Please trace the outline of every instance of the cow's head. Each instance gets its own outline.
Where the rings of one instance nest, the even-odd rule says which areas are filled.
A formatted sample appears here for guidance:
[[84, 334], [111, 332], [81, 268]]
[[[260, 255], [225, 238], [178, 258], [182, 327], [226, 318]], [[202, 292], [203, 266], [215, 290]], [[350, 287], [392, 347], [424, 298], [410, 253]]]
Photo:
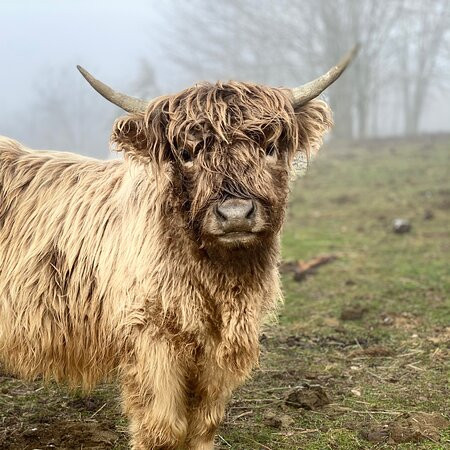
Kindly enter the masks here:
[[94, 78], [83, 69], [79, 68], [87, 80], [99, 93], [131, 114], [117, 120], [114, 126], [112, 140], [127, 156], [151, 166], [155, 177], [170, 178], [170, 203], [173, 207], [173, 213], [178, 213], [186, 229], [201, 247], [226, 249], [246, 249], [263, 246], [279, 232], [284, 216], [291, 168], [294, 158], [301, 152], [307, 156], [317, 151], [322, 141], [322, 137], [331, 125], [331, 112], [325, 102], [314, 99], [343, 72], [355, 53], [355, 48], [343, 61], [317, 80], [295, 89], [280, 89], [246, 83], [234, 82], [210, 84], [201, 83], [174, 95], [160, 97], [150, 102], [119, 94]]

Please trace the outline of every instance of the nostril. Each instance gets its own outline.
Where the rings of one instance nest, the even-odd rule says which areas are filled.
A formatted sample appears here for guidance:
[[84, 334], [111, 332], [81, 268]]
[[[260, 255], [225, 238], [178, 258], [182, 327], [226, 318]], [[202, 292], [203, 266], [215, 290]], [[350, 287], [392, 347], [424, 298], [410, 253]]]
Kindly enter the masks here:
[[250, 201], [250, 203], [248, 211], [245, 217], [248, 219], [250, 219], [254, 216], [255, 210], [255, 205], [253, 201]]
[[222, 206], [224, 205], [222, 204], [218, 206], [216, 206], [215, 211], [216, 215], [221, 219], [223, 220], [227, 220], [227, 214], [226, 207]]

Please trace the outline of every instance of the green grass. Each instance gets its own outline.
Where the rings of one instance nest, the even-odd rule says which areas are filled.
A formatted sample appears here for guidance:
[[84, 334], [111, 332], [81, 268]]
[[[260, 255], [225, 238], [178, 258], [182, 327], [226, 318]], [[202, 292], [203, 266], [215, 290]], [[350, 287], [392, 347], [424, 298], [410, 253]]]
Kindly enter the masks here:
[[[271, 429], [264, 424], [261, 414], [250, 414], [237, 424], [232, 421], [222, 429], [223, 437], [236, 449], [270, 448], [275, 449], [340, 449], [391, 448], [387, 443], [371, 443], [361, 437], [361, 431], [372, 425], [388, 423], [403, 413], [417, 411], [444, 413], [447, 417], [450, 411], [449, 368], [448, 364], [450, 331], [449, 275], [450, 139], [436, 139], [429, 142], [377, 142], [350, 148], [327, 148], [311, 167], [306, 177], [295, 182], [292, 192], [288, 217], [283, 236], [283, 258], [287, 260], [307, 260], [321, 254], [337, 254], [338, 260], [322, 267], [312, 276], [300, 283], [294, 281], [291, 274], [282, 275], [286, 303], [280, 314], [279, 327], [269, 329], [261, 370], [235, 401], [240, 405], [239, 397], [253, 395], [254, 400], [270, 398], [266, 408], [295, 418], [295, 426], [285, 429]], [[283, 406], [283, 391], [309, 380], [323, 386], [332, 397], [332, 404], [315, 411], [298, 410]], [[439, 443], [424, 439], [419, 443], [396, 444], [399, 449], [416, 448], [441, 449], [450, 444], [449, 432], [443, 431]], [[389, 357], [352, 356], [352, 352], [375, 344], [392, 351]], [[392, 222], [396, 217], [411, 220], [412, 232], [400, 235], [392, 233]], [[367, 310], [361, 319], [353, 321], [340, 320], [343, 309], [356, 306]], [[299, 346], [286, 346], [286, 336], [299, 336]], [[295, 374], [281, 379], [270, 377], [274, 370]], [[426, 210], [434, 213], [431, 220], [424, 219]], [[247, 401], [248, 411], [258, 404]], [[249, 445], [249, 439], [261, 444]]]
[[[403, 414], [419, 411], [449, 415], [450, 333], [449, 221], [450, 196], [449, 161], [450, 137], [421, 139], [417, 142], [379, 141], [345, 148], [329, 145], [314, 163], [306, 177], [297, 180], [293, 186], [287, 222], [284, 230], [282, 251], [284, 260], [307, 260], [322, 254], [336, 254], [338, 259], [319, 268], [316, 273], [298, 284], [289, 272], [282, 276], [285, 299], [278, 325], [267, 326], [262, 344], [261, 366], [252, 379], [234, 395], [217, 441], [219, 449], [314, 450], [341, 449], [392, 448], [392, 443], [366, 441], [364, 430], [390, 423]], [[101, 430], [112, 430], [116, 437], [112, 449], [127, 449], [126, 423], [120, 413], [117, 390], [109, 385], [100, 386], [87, 401], [52, 386], [40, 390], [40, 383], [25, 384], [17, 380], [4, 377], [1, 382], [0, 409], [4, 425], [0, 430], [0, 448], [3, 432], [18, 437], [45, 417], [52, 426], [51, 433], [68, 421], [78, 421], [85, 425], [95, 422]], [[285, 404], [284, 397], [293, 387], [306, 384], [321, 386], [332, 400], [330, 404], [313, 410], [297, 409]], [[450, 430], [439, 430], [437, 435], [415, 442], [396, 444], [397, 449], [443, 449], [450, 446]], [[408, 218], [413, 225], [410, 233], [399, 235], [392, 233], [392, 221], [396, 218]], [[291, 419], [289, 426], [278, 428], [267, 423], [268, 411]], [[341, 313], [350, 308], [363, 308], [364, 314], [358, 320], [342, 320]], [[95, 443], [99, 430], [91, 429], [88, 442]], [[381, 356], [367, 353], [374, 345], [383, 350]], [[434, 213], [431, 221], [424, 218], [426, 210]], [[89, 448], [112, 448], [103, 443]]]

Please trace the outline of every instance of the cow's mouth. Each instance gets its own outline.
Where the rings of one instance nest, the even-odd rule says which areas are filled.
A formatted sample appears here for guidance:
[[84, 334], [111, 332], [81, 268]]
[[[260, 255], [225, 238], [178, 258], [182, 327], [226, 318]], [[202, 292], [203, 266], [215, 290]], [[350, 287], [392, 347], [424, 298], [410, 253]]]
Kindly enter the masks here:
[[257, 238], [257, 234], [250, 231], [231, 231], [217, 236], [218, 241], [224, 244], [233, 245], [237, 244], [244, 245], [251, 243]]
[[209, 230], [203, 235], [206, 245], [217, 246], [232, 250], [232, 249], [245, 248], [249, 248], [259, 244], [264, 233], [263, 231], [240, 227], [235, 229], [221, 230]]

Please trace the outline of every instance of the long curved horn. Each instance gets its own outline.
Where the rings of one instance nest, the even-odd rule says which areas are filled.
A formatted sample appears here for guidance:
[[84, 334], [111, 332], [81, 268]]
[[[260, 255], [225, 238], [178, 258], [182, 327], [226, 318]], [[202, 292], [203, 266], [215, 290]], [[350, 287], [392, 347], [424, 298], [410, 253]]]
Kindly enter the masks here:
[[133, 97], [117, 92], [102, 82], [96, 79], [86, 70], [77, 64], [77, 68], [90, 85], [101, 95], [109, 101], [117, 106], [130, 113], [139, 113], [145, 111], [149, 102], [138, 98]]
[[294, 108], [297, 108], [305, 104], [318, 96], [329, 86], [335, 81], [337, 80], [353, 59], [359, 50], [359, 46], [357, 43], [346, 55], [340, 62], [326, 73], [318, 78], [301, 86], [292, 89], [293, 103]]

